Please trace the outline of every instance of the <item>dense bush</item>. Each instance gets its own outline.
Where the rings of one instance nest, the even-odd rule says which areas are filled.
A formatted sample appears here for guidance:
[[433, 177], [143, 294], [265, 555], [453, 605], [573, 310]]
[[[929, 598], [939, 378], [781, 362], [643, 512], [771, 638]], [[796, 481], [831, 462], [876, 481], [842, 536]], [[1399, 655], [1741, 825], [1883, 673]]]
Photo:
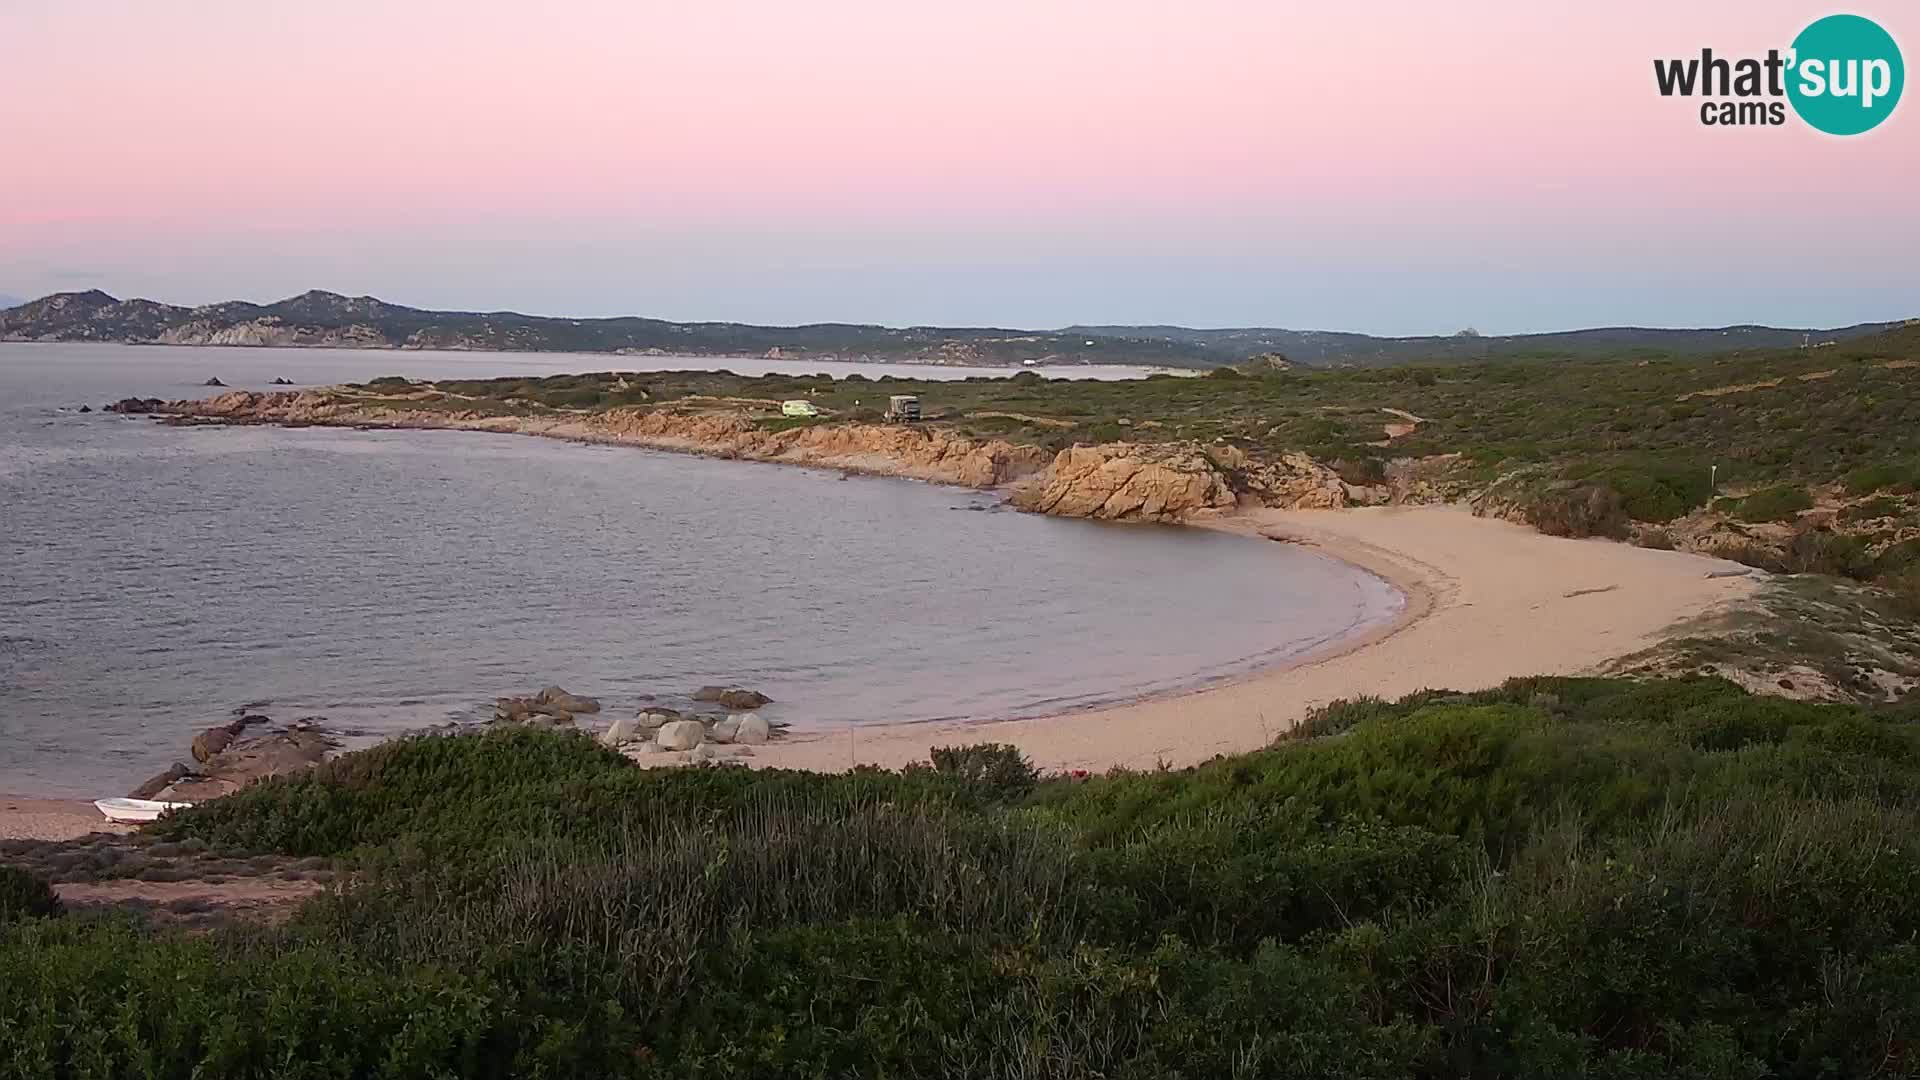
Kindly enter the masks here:
[[1915, 1075], [1920, 983], [1920, 712], [1754, 699], [1725, 681], [1536, 678], [1481, 692], [1332, 704], [1275, 747], [1182, 770], [1041, 779], [1011, 747], [949, 748], [921, 769], [828, 776], [722, 768], [642, 771], [577, 736], [528, 730], [397, 742], [170, 817], [155, 832], [288, 853], [349, 852], [360, 861], [351, 886], [310, 902], [284, 927], [184, 935], [102, 920], [37, 920], [0, 926], [0, 1074], [11, 1076], [600, 1076], [1335, 1077]]
[[[839, 778], [811, 772], [717, 768], [680, 771], [640, 769], [582, 733], [507, 727], [476, 735], [425, 735], [398, 740], [338, 758], [300, 776], [250, 786], [240, 793], [169, 815], [152, 828], [165, 839], [195, 838], [211, 844], [300, 855], [339, 855], [404, 844], [453, 860], [511, 837], [573, 838], [599, 836], [623, 823], [713, 816], [773, 797], [886, 798], [904, 805], [927, 803], [979, 806], [1024, 790], [1011, 773], [980, 774], [958, 770], [919, 769], [896, 773], [867, 768]], [[990, 752], [976, 760], [1006, 763]]]
[[62, 904], [50, 885], [43, 879], [25, 870], [12, 866], [0, 865], [0, 923], [29, 918], [44, 918], [59, 914], [62, 910]]
[[1866, 495], [1881, 491], [1907, 492], [1913, 489], [1920, 472], [1911, 462], [1891, 461], [1862, 466], [1849, 471], [1844, 478], [1844, 487], [1850, 495]]
[[967, 785], [981, 787], [1002, 797], [1016, 797], [1029, 793], [1038, 782], [1039, 773], [1017, 747], [1003, 744], [978, 744], [969, 746], [932, 748], [930, 755], [933, 771], [957, 779]]
[[1631, 518], [1618, 491], [1604, 483], [1576, 486], [1557, 485], [1535, 492], [1524, 500], [1520, 507], [1523, 518], [1537, 530], [1548, 535], [1581, 538], [1592, 537], [1625, 538], [1630, 531]]
[[1710, 473], [1697, 465], [1659, 461], [1646, 461], [1605, 467], [1588, 472], [1587, 480], [1607, 486], [1618, 493], [1622, 510], [1633, 520], [1664, 524], [1706, 503], [1712, 494]]
[[1797, 485], [1779, 485], [1757, 491], [1738, 500], [1734, 505], [1733, 514], [1742, 521], [1760, 523], [1792, 520], [1800, 512], [1811, 508], [1813, 504], [1811, 497], [1805, 489]]

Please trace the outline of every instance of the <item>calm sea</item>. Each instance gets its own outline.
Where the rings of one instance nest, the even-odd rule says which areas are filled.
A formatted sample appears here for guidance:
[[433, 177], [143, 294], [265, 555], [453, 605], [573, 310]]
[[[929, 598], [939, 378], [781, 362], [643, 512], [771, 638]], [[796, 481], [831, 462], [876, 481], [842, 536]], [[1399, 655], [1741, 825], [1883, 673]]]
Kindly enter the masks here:
[[1304, 550], [1195, 530], [1104, 525], [1003, 512], [991, 495], [903, 481], [481, 433], [166, 427], [96, 411], [120, 396], [194, 397], [208, 376], [251, 389], [281, 375], [306, 386], [398, 374], [426, 377], [685, 367], [965, 377], [964, 369], [678, 358], [0, 344], [0, 791], [26, 795], [117, 795], [181, 756], [192, 733], [251, 703], [281, 721], [317, 714], [360, 741], [440, 722], [483, 720], [494, 697], [558, 683], [629, 712], [648, 694], [671, 704], [706, 682], [755, 686], [778, 699], [767, 715], [805, 729], [888, 721], [1033, 716], [1160, 693], [1249, 672], [1390, 617], [1402, 601], [1385, 583]]

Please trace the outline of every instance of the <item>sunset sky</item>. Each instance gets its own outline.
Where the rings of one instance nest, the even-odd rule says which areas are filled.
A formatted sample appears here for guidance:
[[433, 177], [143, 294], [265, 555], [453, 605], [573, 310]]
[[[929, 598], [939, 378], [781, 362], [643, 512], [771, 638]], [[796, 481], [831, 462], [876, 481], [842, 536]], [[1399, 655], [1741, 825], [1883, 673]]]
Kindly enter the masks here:
[[1920, 60], [1920, 6], [1885, 0], [1839, 8], [1766, 0], [1621, 3], [1135, 0], [579, 2], [360, 0], [298, 5], [245, 0], [0, 0], [0, 293], [24, 297], [85, 287], [179, 303], [274, 298], [317, 287], [423, 306], [773, 322], [827, 321], [1055, 326], [1078, 322], [1258, 325], [1390, 333], [1515, 332], [1622, 323], [1830, 325], [1920, 315], [1920, 99], [1865, 136], [1832, 139], [1801, 125], [1723, 130], [1701, 126], [1696, 102], [1657, 96], [1654, 57], [1765, 54], [1820, 16], [1844, 9], [1875, 18]]

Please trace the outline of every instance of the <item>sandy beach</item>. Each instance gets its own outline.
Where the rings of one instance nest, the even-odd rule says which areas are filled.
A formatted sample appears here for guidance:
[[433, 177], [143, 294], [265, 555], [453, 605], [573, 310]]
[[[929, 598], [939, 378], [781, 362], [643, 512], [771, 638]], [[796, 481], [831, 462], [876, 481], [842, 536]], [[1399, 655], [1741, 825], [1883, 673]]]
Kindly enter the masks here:
[[98, 832], [130, 833], [132, 826], [117, 825], [106, 820], [95, 807], [85, 800], [57, 799], [0, 795], [0, 839], [68, 840]]
[[832, 770], [859, 764], [895, 767], [926, 758], [930, 747], [990, 741], [1016, 744], [1044, 769], [1180, 766], [1264, 746], [1318, 705], [1363, 694], [1391, 698], [1429, 688], [1480, 690], [1518, 675], [1582, 673], [1659, 641], [1673, 624], [1745, 596], [1757, 584], [1751, 577], [1709, 577], [1709, 572], [1744, 569], [1730, 562], [1606, 541], [1547, 537], [1516, 523], [1475, 517], [1463, 506], [1425, 506], [1336, 510], [1248, 510], [1204, 523], [1212, 527], [1298, 543], [1369, 570], [1401, 588], [1409, 602], [1398, 619], [1319, 653], [1241, 681], [1180, 696], [1041, 718], [990, 723], [870, 725], [839, 733], [804, 735], [756, 750], [755, 765]]

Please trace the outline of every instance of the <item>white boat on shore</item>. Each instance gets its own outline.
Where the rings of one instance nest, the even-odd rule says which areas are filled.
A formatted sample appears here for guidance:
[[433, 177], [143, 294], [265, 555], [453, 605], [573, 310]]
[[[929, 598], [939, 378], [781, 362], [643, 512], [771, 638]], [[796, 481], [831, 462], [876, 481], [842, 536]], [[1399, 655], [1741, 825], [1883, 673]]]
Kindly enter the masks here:
[[155, 820], [167, 810], [184, 808], [193, 804], [184, 802], [168, 802], [129, 798], [106, 798], [94, 800], [94, 805], [108, 820], [118, 823], [143, 823]]

